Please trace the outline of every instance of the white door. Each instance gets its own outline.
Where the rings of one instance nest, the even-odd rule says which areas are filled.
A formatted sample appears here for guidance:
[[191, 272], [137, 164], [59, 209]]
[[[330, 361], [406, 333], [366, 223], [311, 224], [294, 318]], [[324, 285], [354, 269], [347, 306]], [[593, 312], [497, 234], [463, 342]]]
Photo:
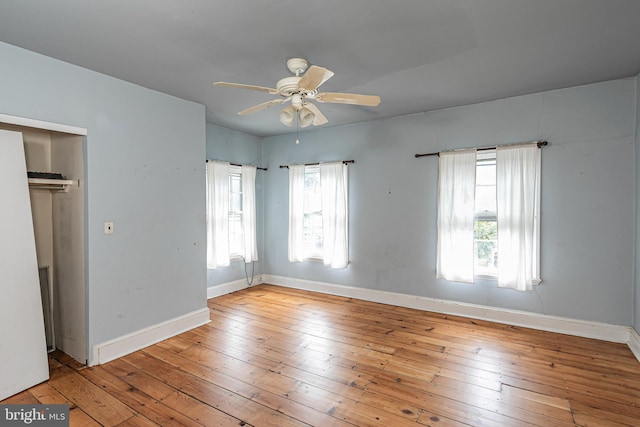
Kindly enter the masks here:
[[22, 134], [18, 132], [0, 130], [0, 400], [24, 390], [49, 378], [47, 354], [33, 226]]

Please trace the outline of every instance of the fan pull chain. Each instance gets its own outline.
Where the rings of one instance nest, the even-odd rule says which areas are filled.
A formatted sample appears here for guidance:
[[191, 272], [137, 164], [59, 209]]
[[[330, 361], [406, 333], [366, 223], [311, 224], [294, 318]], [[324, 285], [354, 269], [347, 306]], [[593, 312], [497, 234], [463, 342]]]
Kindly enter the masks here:
[[298, 144], [300, 143], [299, 138], [299, 112], [300, 111], [296, 110], [296, 118], [295, 116], [296, 124], [296, 144]]

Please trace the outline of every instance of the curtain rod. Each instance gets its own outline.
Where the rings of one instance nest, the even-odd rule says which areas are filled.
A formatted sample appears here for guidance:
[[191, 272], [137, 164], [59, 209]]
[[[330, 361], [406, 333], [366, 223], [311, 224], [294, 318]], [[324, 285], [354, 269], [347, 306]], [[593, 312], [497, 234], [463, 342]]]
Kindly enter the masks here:
[[[232, 166], [236, 166], [240, 167], [244, 166], [242, 164], [230, 163], [228, 163]], [[256, 167], [258, 170], [262, 170], [266, 171], [269, 169], [265, 168], [259, 167], [256, 166]], [[206, 159], [206, 162], [212, 161], [214, 160]]]
[[[475, 149], [478, 151], [482, 151], [495, 149], [499, 147], [510, 146], [526, 145], [528, 143], [518, 143], [516, 144], [509, 144], [505, 145], [495, 146], [479, 147]], [[416, 158], [428, 156], [439, 156], [440, 152], [432, 152], [434, 153], [416, 154], [415, 155]], [[536, 143], [538, 148], [549, 145], [547, 141], [534, 141], [531, 143]], [[459, 149], [453, 150], [446, 150], [442, 152], [458, 151]], [[468, 148], [471, 149], [473, 148]]]
[[[355, 161], [353, 160], [343, 160], [342, 163], [345, 164], [355, 163]], [[322, 163], [309, 163], [307, 164], [302, 165], [304, 166], [312, 166], [319, 165]], [[289, 165], [280, 165], [280, 168], [289, 168]], [[328, 162], [326, 163], [330, 163], [332, 162]]]

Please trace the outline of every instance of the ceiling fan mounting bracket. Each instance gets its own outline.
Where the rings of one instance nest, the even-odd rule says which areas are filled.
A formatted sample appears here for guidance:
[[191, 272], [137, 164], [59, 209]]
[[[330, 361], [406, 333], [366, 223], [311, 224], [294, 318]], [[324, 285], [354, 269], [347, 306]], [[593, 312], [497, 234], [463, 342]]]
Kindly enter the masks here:
[[288, 70], [297, 76], [299, 76], [307, 70], [308, 66], [308, 61], [302, 58], [292, 58], [287, 61], [287, 66]]

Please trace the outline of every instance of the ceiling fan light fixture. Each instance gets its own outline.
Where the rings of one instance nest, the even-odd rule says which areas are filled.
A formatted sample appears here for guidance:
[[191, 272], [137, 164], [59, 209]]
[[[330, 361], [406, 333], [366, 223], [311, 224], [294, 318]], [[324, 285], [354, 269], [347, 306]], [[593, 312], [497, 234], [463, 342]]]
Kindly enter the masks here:
[[292, 105], [289, 106], [281, 110], [279, 114], [280, 121], [284, 124], [289, 127], [293, 126], [297, 111], [296, 110]]
[[315, 119], [315, 115], [309, 108], [305, 107], [301, 107], [298, 111], [298, 115], [299, 123], [300, 127], [304, 128], [309, 126], [313, 123]]

